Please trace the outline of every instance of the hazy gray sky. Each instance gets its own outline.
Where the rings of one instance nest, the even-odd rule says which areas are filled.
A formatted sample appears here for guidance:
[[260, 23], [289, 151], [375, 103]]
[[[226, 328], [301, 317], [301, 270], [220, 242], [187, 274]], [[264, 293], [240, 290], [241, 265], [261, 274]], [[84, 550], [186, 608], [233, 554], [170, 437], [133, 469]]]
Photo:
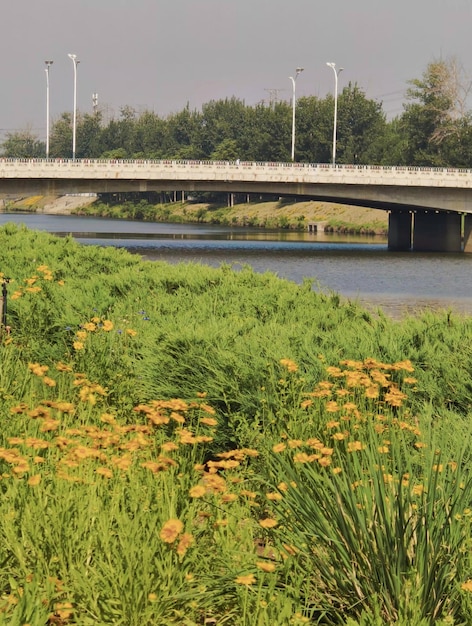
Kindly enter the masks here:
[[370, 98], [379, 99], [390, 117], [401, 112], [403, 97], [409, 79], [421, 77], [428, 63], [434, 60], [455, 58], [469, 76], [472, 72], [472, 0], [1, 0], [2, 29], [0, 40], [0, 141], [7, 132], [29, 128], [44, 140], [46, 128], [46, 85], [45, 60], [54, 60], [50, 72], [50, 110], [53, 121], [63, 112], [73, 110], [73, 65], [67, 53], [75, 53], [80, 61], [77, 74], [77, 99], [79, 112], [92, 112], [92, 93], [98, 93], [99, 107], [118, 118], [120, 107], [130, 105], [138, 110], [149, 109], [163, 116], [182, 109], [189, 103], [191, 109], [199, 109], [204, 102], [234, 96], [251, 105], [275, 95], [280, 99], [290, 100], [292, 87], [289, 77], [299, 65], [305, 69], [296, 82], [296, 97], [308, 95], [323, 97], [334, 89], [334, 73], [325, 63], [332, 60], [345, 70], [339, 75], [339, 91], [349, 81], [358, 84]]

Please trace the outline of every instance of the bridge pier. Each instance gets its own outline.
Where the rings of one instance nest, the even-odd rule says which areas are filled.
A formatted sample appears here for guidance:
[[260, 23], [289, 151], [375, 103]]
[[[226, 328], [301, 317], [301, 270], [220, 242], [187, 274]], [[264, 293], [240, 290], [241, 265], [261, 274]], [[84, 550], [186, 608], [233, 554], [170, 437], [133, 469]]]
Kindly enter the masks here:
[[408, 211], [389, 212], [388, 231], [388, 249], [392, 251], [408, 251], [411, 249], [412, 235], [412, 213]]
[[463, 251], [467, 253], [472, 253], [472, 214], [464, 214], [463, 241]]
[[462, 217], [460, 213], [453, 213], [430, 211], [417, 211], [414, 215], [413, 242], [413, 251], [442, 252], [462, 252], [462, 247], [461, 235]]

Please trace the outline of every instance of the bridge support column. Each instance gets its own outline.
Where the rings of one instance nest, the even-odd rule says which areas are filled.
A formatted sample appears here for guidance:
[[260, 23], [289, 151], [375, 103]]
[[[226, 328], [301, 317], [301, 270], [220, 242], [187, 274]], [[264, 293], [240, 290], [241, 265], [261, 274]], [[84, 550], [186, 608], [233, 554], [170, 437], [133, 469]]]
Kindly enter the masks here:
[[418, 251], [445, 252], [459, 252], [462, 250], [461, 233], [461, 227], [462, 217], [459, 213], [455, 213], [419, 211], [415, 213], [413, 239], [413, 250]]
[[464, 223], [463, 246], [463, 251], [467, 253], [472, 253], [472, 215], [467, 213], [464, 217]]
[[402, 212], [389, 212], [388, 231], [388, 249], [394, 251], [409, 251], [411, 248], [412, 226], [412, 212], [400, 211]]

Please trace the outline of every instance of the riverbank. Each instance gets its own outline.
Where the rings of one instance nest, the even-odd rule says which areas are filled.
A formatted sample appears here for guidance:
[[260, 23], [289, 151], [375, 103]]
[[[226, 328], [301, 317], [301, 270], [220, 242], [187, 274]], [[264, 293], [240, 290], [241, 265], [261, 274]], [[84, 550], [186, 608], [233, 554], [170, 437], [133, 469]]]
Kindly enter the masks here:
[[3, 209], [62, 215], [72, 214], [79, 215], [134, 219], [186, 223], [192, 222], [230, 225], [303, 230], [314, 224], [329, 231], [385, 235], [388, 228], [388, 216], [386, 212], [374, 209], [307, 200], [298, 202], [283, 198], [278, 201], [262, 201], [237, 204], [231, 207], [210, 203], [176, 202], [153, 205], [143, 201], [136, 203], [127, 202], [122, 205], [108, 205], [98, 201], [94, 195], [81, 195], [61, 196], [35, 196], [17, 199], [3, 198]]

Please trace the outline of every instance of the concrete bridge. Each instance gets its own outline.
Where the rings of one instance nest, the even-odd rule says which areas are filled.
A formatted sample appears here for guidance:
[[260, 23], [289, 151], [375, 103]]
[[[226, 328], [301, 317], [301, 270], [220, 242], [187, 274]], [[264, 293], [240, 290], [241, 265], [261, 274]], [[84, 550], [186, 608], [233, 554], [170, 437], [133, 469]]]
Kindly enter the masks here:
[[311, 164], [291, 163], [226, 162], [162, 160], [32, 159], [0, 159], [0, 193], [19, 195], [59, 195], [90, 192], [97, 193], [167, 191], [222, 191], [230, 193], [271, 194], [287, 197], [296, 197], [373, 208], [389, 212], [388, 246], [390, 250], [472, 252], [472, 170], [432, 168]]

